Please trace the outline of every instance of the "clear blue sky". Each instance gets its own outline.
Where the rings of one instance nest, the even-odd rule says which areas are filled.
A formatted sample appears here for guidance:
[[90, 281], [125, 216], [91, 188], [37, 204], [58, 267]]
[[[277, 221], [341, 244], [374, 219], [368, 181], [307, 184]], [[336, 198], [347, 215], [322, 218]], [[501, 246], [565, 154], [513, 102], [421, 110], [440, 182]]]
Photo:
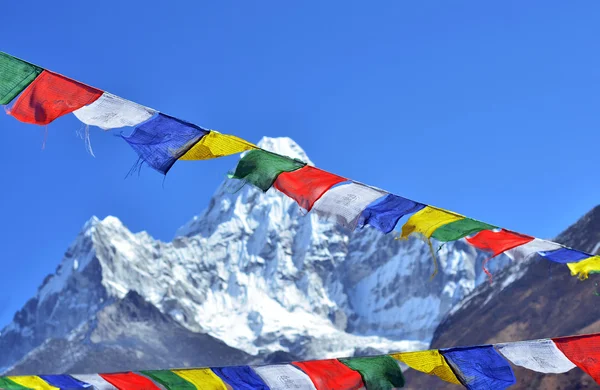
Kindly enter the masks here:
[[[199, 1], [180, 2], [119, 0], [51, 2], [35, 0], [26, 6], [16, 1], [2, 5], [1, 50], [108, 91], [201, 125], [256, 141], [263, 135], [293, 137], [321, 168], [427, 203], [437, 205], [495, 224], [540, 237], [553, 237], [598, 203], [600, 196], [598, 146], [600, 139], [600, 52], [598, 48], [600, 2], [500, 1], [361, 2]], [[1, 326], [34, 294], [46, 274], [53, 272], [71, 241], [91, 216], [117, 215], [132, 231], [146, 230], [157, 239], [170, 240], [178, 227], [200, 212], [236, 158], [199, 162], [178, 162], [166, 178], [148, 168], [138, 177], [124, 178], [137, 157], [123, 140], [92, 128], [93, 159], [75, 133], [82, 125], [70, 114], [49, 125], [46, 149], [41, 150], [44, 128], [23, 124], [2, 113], [0, 117], [0, 166], [5, 167], [1, 185], [0, 224], [2, 285], [0, 289]]]

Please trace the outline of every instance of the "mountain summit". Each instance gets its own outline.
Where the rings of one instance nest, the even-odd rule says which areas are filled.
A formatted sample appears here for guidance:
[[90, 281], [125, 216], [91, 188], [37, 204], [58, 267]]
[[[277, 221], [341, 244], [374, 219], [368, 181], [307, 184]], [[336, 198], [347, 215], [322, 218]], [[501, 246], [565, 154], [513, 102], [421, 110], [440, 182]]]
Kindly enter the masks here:
[[[428, 247], [419, 240], [398, 241], [371, 228], [350, 232], [311, 213], [306, 216], [294, 201], [273, 189], [265, 193], [250, 186], [232, 192], [230, 183], [224, 182], [213, 195], [206, 210], [181, 227], [171, 243], [159, 242], [145, 232], [131, 233], [116, 217], [92, 218], [70, 246], [55, 273], [46, 278], [35, 296], [19, 311], [0, 335], [0, 369], [23, 373], [92, 372], [174, 366], [241, 363], [254, 359], [270, 360], [277, 356], [288, 358], [323, 358], [393, 350], [406, 350], [427, 347], [439, 322], [454, 305], [485, 279], [480, 267], [484, 256], [463, 242], [448, 243], [439, 252], [440, 271], [433, 281], [429, 281], [433, 266]], [[290, 138], [263, 138], [258, 145], [268, 150], [310, 162], [303, 150]]]

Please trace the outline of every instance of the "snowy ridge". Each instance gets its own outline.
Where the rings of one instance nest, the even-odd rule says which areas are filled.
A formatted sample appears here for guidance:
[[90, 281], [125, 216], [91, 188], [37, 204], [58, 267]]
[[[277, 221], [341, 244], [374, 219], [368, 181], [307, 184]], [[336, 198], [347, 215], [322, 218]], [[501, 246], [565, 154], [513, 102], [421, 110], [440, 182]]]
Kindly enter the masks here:
[[[191, 332], [204, 332], [252, 355], [262, 355], [277, 351], [285, 351], [306, 359], [349, 356], [369, 348], [384, 352], [427, 348], [439, 321], [464, 297], [486, 278], [480, 267], [485, 256], [461, 241], [446, 244], [439, 253], [440, 271], [434, 281], [429, 281], [433, 266], [427, 245], [416, 239], [397, 241], [370, 228], [350, 232], [311, 213], [305, 215], [294, 201], [273, 189], [264, 193], [247, 185], [233, 193], [227, 180], [215, 192], [207, 209], [180, 229], [172, 242], [162, 243], [144, 232], [132, 233], [115, 217], [90, 220], [67, 252], [56, 273], [47, 279], [36, 296], [15, 316], [15, 320], [0, 334], [0, 349], [12, 351], [0, 359], [0, 366], [9, 366], [49, 338], [65, 337], [81, 324], [94, 320], [101, 309], [134, 291], [163, 313]], [[258, 145], [266, 149], [311, 163], [303, 150], [289, 138], [263, 138]], [[495, 259], [496, 268], [502, 267], [505, 262]]]

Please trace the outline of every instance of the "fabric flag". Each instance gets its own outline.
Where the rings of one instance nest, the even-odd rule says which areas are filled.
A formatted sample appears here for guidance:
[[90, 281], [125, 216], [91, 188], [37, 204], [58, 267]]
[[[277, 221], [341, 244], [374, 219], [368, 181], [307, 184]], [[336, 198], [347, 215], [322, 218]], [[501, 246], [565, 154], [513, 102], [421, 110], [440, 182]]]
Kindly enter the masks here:
[[300, 161], [260, 149], [250, 151], [240, 159], [232, 178], [243, 180], [259, 188], [265, 193], [270, 188], [281, 173], [286, 172], [291, 172], [299, 169], [307, 165]]
[[326, 192], [313, 206], [314, 211], [319, 215], [325, 218], [336, 222], [350, 230], [354, 230], [357, 226], [358, 220], [361, 214], [371, 203], [387, 194], [386, 192], [358, 183], [352, 182], [347, 184], [343, 184], [335, 187]]
[[34, 81], [37, 76], [43, 71], [43, 69], [2, 52], [0, 52], [0, 105], [5, 105], [9, 103], [30, 84]]
[[429, 239], [438, 228], [453, 222], [463, 219], [464, 216], [442, 209], [431, 206], [427, 206], [411, 216], [402, 228], [401, 239], [407, 239], [412, 234], [420, 234], [426, 238]]
[[499, 231], [485, 230], [471, 237], [467, 237], [466, 240], [472, 245], [481, 250], [493, 253], [493, 258], [506, 251], [527, 243], [533, 240], [533, 237], [520, 234], [503, 229]]
[[397, 362], [388, 355], [381, 356], [345, 359], [340, 359], [340, 361], [352, 369], [360, 373], [367, 389], [387, 390], [395, 388], [400, 388], [404, 386], [405, 381], [401, 370]]
[[59, 390], [59, 388], [50, 385], [43, 380], [37, 376], [9, 376], [5, 378], [26, 388], [34, 389], [39, 390]]
[[141, 373], [151, 378], [155, 381], [161, 384], [170, 390], [196, 390], [196, 386], [186, 380], [178, 375], [168, 370], [151, 370], [147, 371], [141, 371]]
[[514, 364], [537, 372], [546, 373], [563, 373], [568, 371], [576, 366], [560, 351], [552, 340], [545, 339], [541, 340], [524, 341], [498, 344], [494, 346], [500, 353]]
[[506, 251], [503, 253], [514, 261], [523, 260], [539, 252], [556, 250], [561, 248], [561, 245], [553, 242], [540, 239], [534, 237], [534, 240], [522, 245]]
[[179, 160], [206, 160], [240, 153], [249, 150], [257, 149], [259, 148], [255, 145], [235, 136], [223, 134], [213, 130], [211, 131], [182, 156]]
[[223, 380], [227, 384], [232, 387], [233, 390], [269, 390], [268, 386], [263, 381], [249, 366], [230, 366], [228, 367], [211, 368], [213, 372]]
[[577, 262], [583, 260], [592, 256], [592, 255], [579, 251], [570, 248], [566, 248], [562, 247], [562, 248], [556, 250], [540, 252], [540, 255], [547, 259], [558, 263], [565, 264], [573, 262]]
[[207, 368], [201, 369], [191, 369], [173, 370], [171, 371], [183, 378], [189, 382], [195, 385], [197, 389], [206, 390], [227, 390], [227, 388], [221, 379], [217, 375]]
[[464, 218], [442, 226], [435, 230], [432, 236], [435, 239], [442, 242], [455, 241], [467, 236], [474, 234], [483, 230], [491, 230], [497, 228], [495, 226], [469, 218]]
[[452, 369], [464, 386], [471, 390], [504, 389], [516, 383], [516, 379], [512, 369], [508, 362], [490, 345], [482, 345], [484, 346], [467, 347], [439, 350], [447, 360]]
[[309, 377], [299, 369], [289, 364], [279, 364], [275, 365], [263, 366], [253, 368], [257, 374], [258, 374], [271, 390], [288, 390], [292, 389], [297, 390], [315, 390], [315, 388]]
[[559, 338], [552, 339], [556, 345], [564, 354], [568, 359], [589, 375], [600, 385], [600, 335], [585, 335], [583, 336], [579, 336]]
[[358, 226], [362, 228], [367, 224], [387, 234], [392, 231], [400, 219], [404, 216], [418, 211], [424, 208], [426, 205], [392, 194], [388, 194], [379, 201], [368, 206], [362, 213], [358, 222]]
[[348, 180], [348, 179], [341, 177], [311, 166], [307, 165], [299, 169], [291, 172], [284, 172], [280, 174], [274, 184], [275, 188], [296, 201], [298, 205], [308, 211], [310, 211], [317, 200], [327, 191], [335, 185]]
[[486, 230], [482, 231], [471, 237], [467, 237], [466, 239], [470, 244], [479, 249], [484, 251], [491, 252], [492, 256], [484, 261], [482, 265], [484, 271], [488, 276], [491, 284], [492, 280], [492, 276], [486, 266], [489, 261], [500, 254], [506, 251], [525, 244], [534, 240], [534, 237], [528, 236], [518, 233], [509, 231], [505, 229], [498, 230], [500, 231]]
[[18, 120], [22, 122], [40, 125], [47, 125], [57, 118], [72, 112], [86, 105], [90, 104], [99, 98], [103, 92], [99, 90], [50, 71], [44, 70], [20, 95], [9, 110], [8, 113]]
[[400, 353], [389, 355], [393, 358], [404, 363], [413, 369], [427, 374], [436, 376], [445, 381], [456, 384], [461, 384], [460, 382], [444, 358], [438, 350], [426, 350], [428, 351], [423, 351]]
[[600, 256], [594, 256], [587, 259], [574, 263], [567, 263], [567, 265], [570, 270], [572, 275], [574, 276], [578, 275], [579, 279], [583, 280], [587, 279], [590, 273], [600, 273]]
[[358, 372], [354, 371], [335, 359], [321, 360], [291, 363], [298, 367], [310, 377], [317, 390], [357, 390], [364, 387], [361, 376]]
[[42, 379], [52, 386], [62, 389], [89, 389], [93, 388], [91, 384], [84, 383], [68, 375], [39, 375]]
[[88, 384], [92, 385], [95, 390], [118, 390], [112, 384], [103, 379], [100, 375], [96, 374], [81, 374], [79, 375], [71, 375], [76, 379]]
[[73, 113], [80, 121], [88, 125], [96, 126], [106, 130], [129, 126], [134, 127], [147, 120], [158, 112], [152, 109], [122, 98], [105, 91], [98, 99], [90, 104], [76, 110]]
[[28, 388], [16, 383], [5, 377], [0, 377], [0, 389], [9, 390], [24, 390]]
[[208, 133], [208, 131], [188, 122], [160, 113], [158, 115], [136, 127], [133, 133], [129, 136], [122, 136], [138, 154], [140, 159], [156, 170], [166, 175], [166, 174], [176, 161], [184, 154], [197, 142]]
[[125, 372], [121, 373], [113, 373], [99, 374], [102, 378], [114, 385], [117, 389], [122, 390], [126, 389], [147, 390], [161, 390], [151, 380], [143, 376], [136, 374], [132, 372]]

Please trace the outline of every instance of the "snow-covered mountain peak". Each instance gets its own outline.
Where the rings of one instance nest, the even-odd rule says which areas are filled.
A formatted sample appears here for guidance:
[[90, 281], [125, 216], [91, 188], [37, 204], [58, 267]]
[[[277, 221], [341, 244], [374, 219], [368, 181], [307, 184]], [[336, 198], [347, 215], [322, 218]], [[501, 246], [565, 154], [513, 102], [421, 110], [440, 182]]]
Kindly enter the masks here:
[[292, 158], [300, 160], [305, 162], [310, 165], [314, 165], [305, 152], [295, 141], [288, 137], [278, 137], [274, 138], [268, 137], [264, 137], [256, 145], [260, 147], [265, 150], [269, 151]]

